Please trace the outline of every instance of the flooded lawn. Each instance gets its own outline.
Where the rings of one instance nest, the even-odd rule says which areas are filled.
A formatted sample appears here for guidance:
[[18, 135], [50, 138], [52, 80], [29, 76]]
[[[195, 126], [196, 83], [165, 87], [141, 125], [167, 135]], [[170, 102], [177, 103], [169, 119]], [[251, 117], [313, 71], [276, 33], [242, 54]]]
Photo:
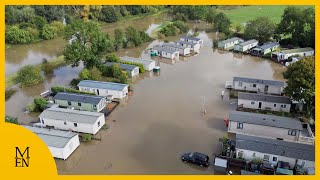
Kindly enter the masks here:
[[[204, 39], [204, 45], [199, 55], [188, 58], [181, 58], [173, 62], [169, 60], [156, 58], [154, 59], [160, 62], [161, 70], [160, 76], [156, 76], [151, 73], [140, 74], [140, 77], [132, 84], [134, 92], [127, 102], [121, 104], [112, 112], [107, 121], [110, 128], [100, 132], [101, 141], [94, 141], [87, 143], [81, 143], [80, 147], [71, 155], [67, 161], [56, 160], [57, 167], [60, 174], [213, 174], [212, 168], [201, 168], [181, 162], [180, 155], [185, 152], [196, 151], [205, 153], [211, 156], [219, 151], [218, 139], [226, 134], [227, 129], [223, 120], [227, 115], [230, 105], [221, 99], [221, 92], [224, 88], [225, 81], [230, 81], [235, 76], [252, 77], [266, 79], [283, 80], [282, 73], [286, 68], [269, 60], [212, 49], [212, 38], [216, 37], [215, 33], [208, 33], [200, 30], [200, 37]], [[31, 102], [33, 98], [52, 86], [68, 84], [72, 79], [77, 77], [82, 67], [75, 68], [63, 67], [54, 71], [54, 77], [48, 77], [46, 83], [20, 90], [6, 102], [6, 114], [19, 117], [21, 123], [27, 123], [37, 119], [35, 115], [24, 114], [23, 111], [26, 104]], [[116, 54], [138, 57], [148, 57], [146, 49], [160, 42], [156, 40], [137, 48], [127, 49]], [[204, 108], [207, 112], [204, 116], [200, 113]], [[177, 40], [176, 36], [170, 40]]]

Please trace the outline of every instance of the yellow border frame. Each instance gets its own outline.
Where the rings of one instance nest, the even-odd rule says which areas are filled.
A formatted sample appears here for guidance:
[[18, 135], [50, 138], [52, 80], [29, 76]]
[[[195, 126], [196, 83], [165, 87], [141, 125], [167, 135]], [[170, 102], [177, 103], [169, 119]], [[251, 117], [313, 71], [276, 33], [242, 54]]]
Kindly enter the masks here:
[[[1, 176], [6, 179], [27, 179], [67, 179], [85, 179], [89, 178], [100, 179], [120, 179], [124, 178], [137, 179], [151, 179], [174, 178], [187, 180], [197, 178], [210, 179], [214, 178], [225, 179], [241, 178], [242, 179], [250, 179], [257, 178], [256, 176], [221, 176], [217, 175], [213, 176], [203, 175], [190, 176], [184, 175], [168, 175], [164, 176], [156, 175], [73, 175], [57, 175], [57, 172], [54, 161], [44, 143], [33, 134], [23, 128], [12, 124], [4, 123], [5, 107], [5, 36], [4, 38], [5, 32], [5, 5], [67, 5], [74, 4], [81, 5], [85, 4], [114, 5], [192, 5], [275, 5], [315, 5], [316, 17], [316, 37], [318, 37], [320, 29], [320, 21], [319, 17], [320, 9], [320, 0], [248, 0], [244, 1], [236, 0], [210, 0], [212, 1], [204, 0], [159, 0], [151, 2], [146, 0], [114, 0], [110, 1], [96, 0], [52, 0], [48, 1], [44, 0], [2, 0], [0, 3], [0, 18], [1, 22], [0, 26], [2, 34], [0, 37], [1, 47], [2, 51], [0, 53], [3, 60], [0, 65], [0, 71], [2, 74], [0, 77], [0, 100], [4, 103], [0, 103], [1, 116], [0, 125], [0, 132], [2, 139], [0, 151], [0, 168]], [[30, 152], [30, 165], [32, 163], [29, 168], [15, 168], [14, 165], [15, 151], [14, 147], [18, 146], [23, 147], [30, 146], [29, 142], [33, 142]], [[272, 178], [290, 179], [290, 180], [299, 178], [308, 179], [314, 179], [320, 176], [318, 167], [320, 158], [318, 155], [318, 145], [320, 141], [319, 138], [316, 138], [316, 175], [314, 176], [259, 176], [258, 178]], [[320, 119], [319, 108], [319, 85], [318, 78], [320, 74], [320, 71], [316, 71], [316, 118]], [[316, 38], [316, 57], [319, 57], [318, 47], [320, 42], [319, 38]], [[316, 58], [316, 67], [319, 66], [318, 58]], [[318, 130], [320, 125], [316, 123], [316, 129]]]

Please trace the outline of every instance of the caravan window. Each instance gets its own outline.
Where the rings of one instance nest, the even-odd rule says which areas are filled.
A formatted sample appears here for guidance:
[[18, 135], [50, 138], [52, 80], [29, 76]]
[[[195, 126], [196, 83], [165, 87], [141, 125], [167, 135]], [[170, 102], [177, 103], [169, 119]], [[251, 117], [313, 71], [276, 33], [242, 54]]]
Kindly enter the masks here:
[[237, 129], [243, 129], [243, 123], [238, 123], [237, 125]]
[[295, 136], [296, 136], [296, 130], [289, 130], [288, 133], [288, 135]]
[[269, 161], [270, 157], [269, 155], [264, 155], [263, 161], [264, 160], [265, 161]]
[[239, 82], [238, 85], [241, 86], [242, 86], [242, 82]]
[[256, 84], [253, 84], [253, 87], [256, 87]]

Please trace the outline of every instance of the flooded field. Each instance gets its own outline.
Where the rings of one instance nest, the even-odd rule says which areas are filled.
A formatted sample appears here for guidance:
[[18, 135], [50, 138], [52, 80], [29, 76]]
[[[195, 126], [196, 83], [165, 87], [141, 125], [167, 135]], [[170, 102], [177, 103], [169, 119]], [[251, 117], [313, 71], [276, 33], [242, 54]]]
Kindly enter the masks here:
[[[223, 120], [227, 115], [230, 106], [221, 99], [221, 92], [224, 88], [224, 83], [236, 76], [252, 77], [266, 79], [283, 80], [282, 73], [287, 69], [283, 66], [260, 58], [212, 49], [212, 40], [216, 37], [215, 33], [206, 32], [206, 25], [199, 30], [200, 36], [204, 41], [204, 45], [199, 55], [188, 58], [181, 58], [175, 61], [158, 58], [154, 59], [160, 62], [161, 70], [160, 76], [155, 76], [151, 73], [141, 74], [139, 78], [132, 84], [134, 92], [125, 103], [120, 104], [107, 120], [110, 127], [108, 130], [103, 130], [98, 134], [103, 140], [84, 143], [65, 161], [56, 160], [57, 167], [60, 174], [213, 174], [212, 168], [205, 169], [181, 162], [180, 155], [185, 152], [196, 151], [206, 153], [211, 157], [220, 150], [218, 139], [226, 134], [227, 130]], [[63, 67], [54, 71], [53, 77], [47, 77], [46, 82], [29, 88], [21, 89], [6, 102], [6, 114], [19, 118], [20, 122], [26, 124], [37, 119], [35, 115], [23, 113], [27, 103], [31, 102], [33, 98], [54, 85], [61, 85], [68, 84], [72, 79], [77, 77], [82, 67], [75, 68]], [[117, 53], [118, 55], [139, 56], [145, 57], [149, 56], [145, 50], [162, 41], [156, 40], [137, 48], [127, 49]], [[6, 51], [6, 63], [13, 62]], [[204, 116], [200, 113], [204, 109], [208, 112]], [[149, 22], [149, 25], [162, 23], [158, 22]], [[178, 37], [173, 37], [168, 40], [177, 40]], [[19, 59], [29, 59], [26, 55]], [[28, 60], [21, 60], [22, 63], [28, 63]], [[58, 52], [50, 56], [58, 56]], [[196, 23], [191, 26], [198, 26]]]

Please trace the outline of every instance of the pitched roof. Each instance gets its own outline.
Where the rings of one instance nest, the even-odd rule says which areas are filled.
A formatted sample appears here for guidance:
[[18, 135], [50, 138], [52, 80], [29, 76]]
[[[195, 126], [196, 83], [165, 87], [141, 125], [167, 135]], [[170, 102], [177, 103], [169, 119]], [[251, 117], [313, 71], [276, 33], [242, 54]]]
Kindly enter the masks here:
[[285, 83], [281, 81], [269, 80], [257, 79], [251, 78], [239, 77], [235, 77], [234, 76], [233, 81], [238, 81], [245, 82], [254, 83], [268, 85], [280, 86], [284, 86], [285, 84]]
[[192, 40], [198, 41], [202, 39], [190, 36], [182, 36], [179, 38], [182, 38]]
[[182, 49], [183, 50], [189, 48], [187, 47], [186, 47], [174, 44], [170, 43], [165, 43], [161, 46], [166, 47], [170, 47], [178, 49]]
[[47, 146], [61, 148], [65, 147], [70, 140], [75, 136], [78, 134], [76, 133], [67, 131], [63, 131], [51, 129], [42, 128], [27, 126], [23, 126], [37, 135], [44, 141]]
[[70, 93], [64, 92], [60, 92], [56, 94], [53, 99], [56, 99], [69, 101], [85, 103], [95, 104], [99, 104], [102, 99], [106, 99], [104, 97], [100, 96], [92, 95], [82, 94]]
[[294, 118], [278, 116], [262, 114], [245, 112], [237, 111], [230, 111], [229, 114], [229, 120], [243, 123], [254, 124], [258, 125], [275, 127], [282, 128], [299, 130], [303, 130], [303, 128], [302, 124], [299, 119]]
[[52, 107], [51, 108], [44, 110], [39, 116], [39, 118], [47, 118], [56, 120], [67, 121], [82, 123], [87, 124], [94, 124], [100, 116], [104, 116], [104, 114], [102, 113], [93, 112], [85, 111], [74, 110], [62, 108], [58, 108]]
[[127, 84], [123, 84], [110, 82], [94, 81], [90, 80], [83, 80], [79, 82], [78, 86], [94, 88], [104, 89], [111, 90], [119, 91], [123, 91], [124, 88], [128, 86]]
[[268, 42], [270, 43], [265, 43], [262, 45], [258, 47], [255, 48], [257, 48], [265, 50], [271, 48], [275, 46], [280, 46], [280, 44], [276, 42]]
[[270, 154], [282, 156], [292, 158], [306, 160], [311, 161], [315, 161], [315, 146], [306, 144], [290, 142], [281, 140], [264, 138], [237, 134], [236, 137], [236, 148], [239, 149], [243, 149], [257, 152]]
[[106, 62], [105, 64], [106, 66], [110, 66], [114, 64], [118, 64], [119, 65], [121, 69], [131, 71], [135, 69], [135, 68], [139, 68], [139, 67], [132, 65], [119, 63], [111, 62]]
[[155, 49], [156, 50], [165, 52], [173, 54], [174, 53], [179, 51], [171, 49], [170, 49], [166, 47], [163, 47], [159, 45], [154, 46], [152, 49]]
[[134, 58], [134, 57], [123, 56], [119, 58], [123, 61], [131, 62], [140, 63], [146, 66], [152, 63], [155, 63], [155, 61], [150, 59]]
[[278, 96], [262, 94], [253, 93], [249, 93], [239, 92], [238, 95], [238, 99], [250, 100], [257, 101], [262, 101], [267, 102], [278, 103], [291, 104], [291, 99], [289, 97], [283, 96]]
[[236, 37], [232, 37], [232, 38], [221, 41], [221, 43], [225, 43], [224, 44], [236, 41], [239, 40], [237, 41], [242, 41], [243, 43], [244, 40], [240, 38]]
[[179, 40], [175, 42], [181, 44], [185, 44], [192, 45], [193, 46], [197, 44], [198, 43], [184, 41]]
[[310, 51], [314, 51], [314, 49], [310, 47], [305, 47], [307, 48], [299, 48], [284, 50], [282, 50], [281, 53], [288, 54], [295, 53], [306, 52]]
[[246, 41], [239, 44], [236, 45], [245, 46], [253, 43], [257, 43], [258, 41], [254, 39], [253, 39]]

